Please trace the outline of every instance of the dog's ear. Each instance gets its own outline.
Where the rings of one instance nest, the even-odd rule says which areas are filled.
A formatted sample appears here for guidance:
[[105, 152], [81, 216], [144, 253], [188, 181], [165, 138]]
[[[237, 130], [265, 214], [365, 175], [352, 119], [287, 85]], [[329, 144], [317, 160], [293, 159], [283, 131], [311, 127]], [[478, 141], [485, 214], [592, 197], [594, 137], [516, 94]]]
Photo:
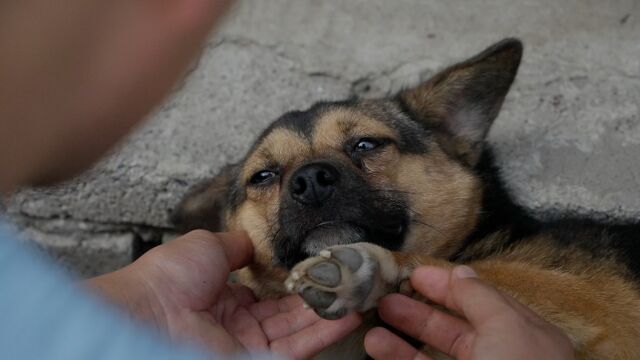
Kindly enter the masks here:
[[423, 122], [447, 135], [443, 145], [446, 150], [472, 166], [476, 164], [482, 151], [483, 143], [493, 121], [497, 116], [506, 95], [517, 73], [523, 50], [522, 43], [516, 39], [504, 39], [488, 48], [474, 57], [445, 69], [426, 82], [414, 88], [403, 91], [398, 94], [398, 100], [416, 120]]
[[170, 220], [178, 231], [185, 232], [196, 229], [205, 229], [211, 231], [224, 231], [226, 226], [226, 217], [230, 199], [230, 193], [233, 179], [238, 165], [234, 164], [228, 165], [221, 169], [218, 175], [195, 186], [190, 190], [171, 213]]

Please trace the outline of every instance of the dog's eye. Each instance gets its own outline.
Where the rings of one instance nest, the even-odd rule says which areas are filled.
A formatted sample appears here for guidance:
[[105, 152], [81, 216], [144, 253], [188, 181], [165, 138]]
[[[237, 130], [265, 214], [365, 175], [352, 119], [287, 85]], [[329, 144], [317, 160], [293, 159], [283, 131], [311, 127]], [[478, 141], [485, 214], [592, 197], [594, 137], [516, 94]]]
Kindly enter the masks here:
[[363, 152], [370, 151], [378, 147], [383, 143], [375, 139], [369, 138], [363, 138], [359, 140], [358, 140], [355, 145], [353, 151], [356, 152]]
[[278, 174], [276, 171], [270, 170], [260, 170], [252, 175], [249, 181], [250, 184], [255, 185], [260, 185], [265, 184], [273, 180]]

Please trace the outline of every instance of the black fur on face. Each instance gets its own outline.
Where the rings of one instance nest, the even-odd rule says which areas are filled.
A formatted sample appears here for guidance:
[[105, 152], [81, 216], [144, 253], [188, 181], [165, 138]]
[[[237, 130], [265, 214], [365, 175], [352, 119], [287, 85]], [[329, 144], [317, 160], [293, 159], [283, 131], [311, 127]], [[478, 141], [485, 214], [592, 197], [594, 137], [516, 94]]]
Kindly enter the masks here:
[[275, 262], [290, 268], [298, 262], [332, 245], [346, 244], [358, 242], [370, 242], [395, 251], [401, 247], [408, 224], [408, 217], [406, 201], [403, 194], [373, 188], [355, 170], [338, 162], [329, 160], [316, 160], [309, 163], [327, 163], [339, 172], [339, 180], [330, 196], [320, 204], [302, 204], [293, 197], [291, 189], [284, 190], [280, 200], [279, 215], [279, 230], [272, 240]]

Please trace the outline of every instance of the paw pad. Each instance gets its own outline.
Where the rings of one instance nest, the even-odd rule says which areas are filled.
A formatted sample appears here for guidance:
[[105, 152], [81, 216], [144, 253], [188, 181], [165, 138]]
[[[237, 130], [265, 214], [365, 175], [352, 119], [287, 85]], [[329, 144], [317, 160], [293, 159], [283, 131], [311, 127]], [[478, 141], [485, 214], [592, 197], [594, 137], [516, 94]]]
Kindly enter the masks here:
[[307, 287], [302, 291], [301, 295], [307, 304], [313, 308], [322, 308], [320, 309], [328, 308], [335, 300], [337, 296], [335, 293], [320, 290], [316, 288], [312, 287]]
[[350, 270], [354, 272], [358, 270], [362, 265], [364, 259], [357, 251], [351, 248], [344, 247], [337, 249], [331, 253], [333, 256], [343, 264], [347, 266]]
[[335, 287], [339, 285], [341, 280], [341, 272], [339, 267], [335, 263], [327, 261], [328, 262], [321, 262], [313, 266], [306, 271], [307, 276], [316, 282], [322, 285], [331, 287]]
[[352, 244], [354, 245], [337, 246], [320, 251], [319, 256], [309, 258], [296, 265], [285, 282], [285, 286], [289, 292], [299, 293], [303, 298], [307, 306], [313, 308], [321, 317], [329, 319], [337, 319], [344, 316], [351, 311], [361, 311], [370, 304], [369, 298], [379, 266], [377, 260], [369, 254], [367, 249], [364, 245]]

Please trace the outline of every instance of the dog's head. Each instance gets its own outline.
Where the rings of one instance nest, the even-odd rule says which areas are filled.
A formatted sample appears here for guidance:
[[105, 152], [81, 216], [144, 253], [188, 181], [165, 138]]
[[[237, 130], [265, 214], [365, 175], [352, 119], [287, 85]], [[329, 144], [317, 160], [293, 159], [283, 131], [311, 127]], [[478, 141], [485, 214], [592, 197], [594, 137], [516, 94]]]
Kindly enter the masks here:
[[228, 166], [215, 178], [193, 190], [183, 201], [173, 217], [185, 229], [196, 228], [246, 230], [256, 245], [256, 261], [263, 265], [262, 270], [276, 268], [285, 269], [331, 245], [359, 242], [371, 242], [392, 250], [444, 256], [450, 255], [473, 230], [477, 223], [482, 201], [482, 182], [475, 169], [481, 155], [485, 138], [515, 77], [522, 53], [522, 44], [517, 40], [507, 38], [472, 58], [448, 68], [417, 87], [403, 91], [391, 98], [318, 103], [307, 110], [290, 112], [277, 119], [258, 139], [240, 163]]

